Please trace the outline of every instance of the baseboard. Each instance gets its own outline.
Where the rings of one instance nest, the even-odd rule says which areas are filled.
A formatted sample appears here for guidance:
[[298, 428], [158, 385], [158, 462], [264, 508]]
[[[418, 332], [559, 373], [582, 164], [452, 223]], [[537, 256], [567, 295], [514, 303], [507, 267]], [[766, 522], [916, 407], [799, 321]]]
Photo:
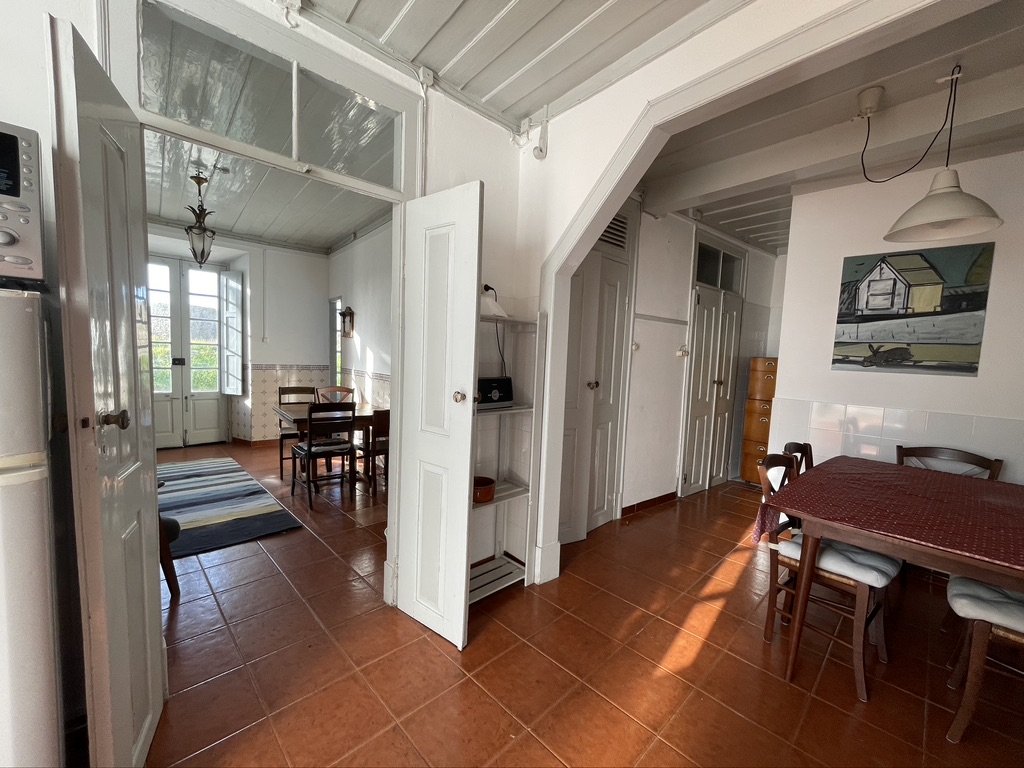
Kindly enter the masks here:
[[544, 583], [560, 576], [560, 544], [557, 540], [548, 544], [542, 545], [536, 545], [534, 563], [534, 583]]
[[274, 446], [278, 444], [278, 439], [260, 440], [257, 441], [253, 440], [248, 440], [241, 438], [233, 437], [231, 442], [249, 446], [253, 448]]
[[675, 501], [678, 496], [674, 493], [663, 494], [663, 495], [623, 507], [621, 516], [625, 517], [668, 502]]

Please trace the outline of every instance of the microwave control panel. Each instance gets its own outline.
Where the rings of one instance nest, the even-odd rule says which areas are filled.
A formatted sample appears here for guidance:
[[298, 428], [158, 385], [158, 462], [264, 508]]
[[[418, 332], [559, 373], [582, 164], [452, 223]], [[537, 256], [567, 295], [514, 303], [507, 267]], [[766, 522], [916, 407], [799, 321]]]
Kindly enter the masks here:
[[39, 281], [43, 280], [43, 263], [40, 173], [40, 152], [38, 134], [30, 130], [0, 122], [0, 277]]

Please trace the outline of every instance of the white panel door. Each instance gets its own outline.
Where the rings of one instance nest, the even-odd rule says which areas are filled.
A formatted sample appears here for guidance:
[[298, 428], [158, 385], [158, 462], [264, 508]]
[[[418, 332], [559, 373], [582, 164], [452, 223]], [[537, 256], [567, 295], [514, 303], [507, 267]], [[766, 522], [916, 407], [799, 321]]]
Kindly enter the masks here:
[[473, 447], [473, 394], [476, 390], [476, 335], [479, 313], [479, 271], [483, 183], [476, 181], [404, 204], [405, 285], [403, 310], [406, 321], [402, 353], [403, 386], [401, 399], [397, 577], [398, 607], [462, 649], [467, 641], [468, 607], [468, 537]]
[[184, 422], [182, 374], [183, 366], [174, 364], [175, 358], [182, 360], [180, 324], [180, 282], [178, 261], [151, 257], [148, 267], [149, 306], [150, 318], [150, 339], [152, 359], [155, 443], [158, 449], [184, 446]]
[[70, 24], [54, 20], [51, 25], [57, 105], [56, 186], [67, 370], [72, 421], [73, 484], [85, 631], [86, 686], [91, 764], [98, 765], [143, 765], [162, 708], [163, 680], [153, 429], [146, 287], [146, 210], [140, 125]]
[[682, 482], [680, 492], [683, 496], [707, 489], [710, 469], [710, 450], [713, 427], [714, 404], [717, 388], [714, 382], [716, 378], [716, 357], [718, 349], [719, 291], [705, 287], [694, 288], [693, 307], [691, 322], [690, 358], [691, 372]]
[[593, 437], [593, 390], [588, 387], [595, 365], [596, 330], [598, 310], [598, 288], [600, 281], [602, 256], [598, 251], [591, 251], [571, 278], [570, 299], [569, 342], [566, 382], [566, 398], [563, 437], [562, 479], [559, 518], [559, 541], [563, 544], [586, 538], [588, 517], [591, 444]]
[[590, 465], [590, 488], [587, 524], [588, 531], [610, 521], [615, 515], [619, 506], [619, 493], [616, 487], [620, 456], [619, 421], [622, 404], [622, 377], [627, 302], [628, 267], [625, 263], [602, 257], [597, 299], [597, 315], [594, 363], [594, 377], [588, 386], [593, 393], [593, 408]]
[[736, 376], [739, 354], [740, 328], [743, 300], [739, 295], [722, 291], [721, 300], [718, 347], [716, 358], [714, 383], [716, 388], [712, 419], [712, 441], [709, 465], [709, 487], [729, 481], [729, 464], [735, 402]]

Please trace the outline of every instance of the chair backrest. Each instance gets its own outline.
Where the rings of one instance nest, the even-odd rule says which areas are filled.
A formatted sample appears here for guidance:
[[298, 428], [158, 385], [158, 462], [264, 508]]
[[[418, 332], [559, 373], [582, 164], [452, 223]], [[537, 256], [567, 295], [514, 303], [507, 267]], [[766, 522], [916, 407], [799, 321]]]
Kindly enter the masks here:
[[897, 444], [896, 451], [896, 460], [898, 464], [912, 466], [970, 476], [986, 476], [990, 480], [997, 480], [1001, 471], [1003, 463], [1002, 459], [992, 459], [973, 453], [957, 449], [928, 446], [905, 447]]
[[810, 443], [790, 442], [785, 444], [784, 449], [784, 453], [794, 455], [797, 459], [797, 472], [805, 471], [814, 467], [813, 454], [812, 448]]
[[372, 416], [371, 429], [372, 439], [375, 441], [388, 438], [390, 429], [390, 409], [375, 409]]
[[350, 401], [338, 403], [310, 403], [307, 407], [307, 428], [308, 438], [312, 443], [328, 440], [336, 440], [340, 437], [351, 442], [355, 428], [355, 414], [356, 404]]
[[316, 402], [316, 388], [312, 386], [282, 386], [278, 388], [279, 396], [279, 405]]
[[322, 403], [336, 403], [350, 401], [354, 401], [354, 389], [346, 387], [333, 386], [316, 388], [316, 401]]
[[767, 454], [758, 468], [764, 499], [768, 499], [784, 487], [786, 483], [796, 478], [798, 471], [798, 465], [797, 458], [790, 454]]

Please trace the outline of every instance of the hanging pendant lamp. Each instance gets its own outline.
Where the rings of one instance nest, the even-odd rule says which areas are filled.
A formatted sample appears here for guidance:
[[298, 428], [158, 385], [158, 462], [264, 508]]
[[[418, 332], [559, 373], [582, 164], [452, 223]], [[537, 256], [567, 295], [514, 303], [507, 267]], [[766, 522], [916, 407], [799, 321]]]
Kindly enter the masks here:
[[198, 207], [186, 206], [195, 218], [195, 223], [184, 228], [188, 237], [192, 256], [201, 268], [209, 258], [216, 232], [206, 226], [206, 217], [215, 212], [206, 210], [204, 204], [202, 190], [208, 179], [201, 170], [197, 170], [196, 174], [189, 178], [197, 185], [198, 195]]
[[[945, 168], [936, 174], [927, 195], [898, 218], [883, 238], [887, 242], [921, 242], [959, 238], [980, 234], [999, 227], [1003, 222], [993, 208], [979, 198], [964, 192], [960, 185], [958, 171], [949, 168], [955, 113], [958, 80], [962, 70], [960, 64], [956, 64], [948, 77], [939, 81], [950, 80], [950, 89], [943, 123], [920, 158], [909, 168], [884, 179], [872, 179], [867, 172], [865, 155], [870, 138], [871, 116], [877, 109], [882, 89], [872, 88], [862, 92], [861, 116], [867, 119], [867, 134], [861, 154], [861, 164], [864, 178], [873, 183], [884, 183], [911, 171], [922, 162], [948, 123], [947, 147]], [[866, 102], [862, 99], [870, 95]]]

